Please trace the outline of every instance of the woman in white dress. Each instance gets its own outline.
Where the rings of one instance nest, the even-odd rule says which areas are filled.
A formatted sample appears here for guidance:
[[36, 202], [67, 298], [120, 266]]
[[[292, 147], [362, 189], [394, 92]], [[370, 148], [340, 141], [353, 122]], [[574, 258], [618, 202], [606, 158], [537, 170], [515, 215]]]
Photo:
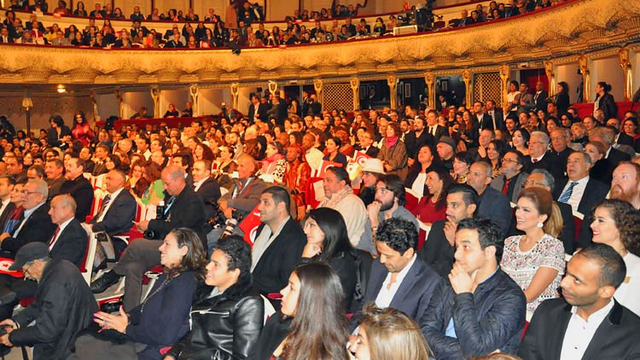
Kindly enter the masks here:
[[625, 280], [616, 291], [614, 298], [621, 304], [636, 314], [640, 316], [640, 257], [636, 254], [640, 254], [640, 211], [636, 210], [627, 202], [621, 200], [605, 199], [595, 208], [594, 219], [590, 226], [593, 232], [593, 242], [606, 244], [612, 247], [622, 256], [627, 268]]
[[524, 291], [527, 301], [527, 319], [528, 321], [539, 304], [544, 300], [559, 297], [558, 289], [565, 269], [564, 250], [563, 244], [557, 237], [561, 231], [563, 223], [559, 208], [554, 204], [552, 196], [548, 190], [536, 187], [523, 189], [519, 195], [515, 215], [517, 229], [523, 231], [525, 235], [511, 236], [505, 240], [504, 251], [501, 263], [502, 270], [510, 276]]

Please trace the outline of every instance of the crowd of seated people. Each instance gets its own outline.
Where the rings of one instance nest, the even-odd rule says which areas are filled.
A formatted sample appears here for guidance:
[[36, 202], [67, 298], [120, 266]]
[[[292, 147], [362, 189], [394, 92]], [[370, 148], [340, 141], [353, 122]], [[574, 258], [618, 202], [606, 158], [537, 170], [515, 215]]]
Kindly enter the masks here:
[[[628, 358], [639, 355], [632, 336], [640, 330], [640, 233], [640, 168], [636, 112], [618, 113], [609, 84], [600, 81], [592, 114], [581, 119], [573, 106], [559, 112], [558, 97], [548, 97], [543, 85], [537, 83], [535, 92], [521, 86], [507, 109], [496, 108], [494, 100], [457, 107], [357, 110], [351, 115], [339, 110], [322, 110], [314, 95], [306, 92], [299, 103], [267, 92], [252, 94], [249, 113], [196, 118], [182, 128], [169, 117], [160, 125], [144, 124], [144, 116], [118, 127], [91, 127], [82, 111], [75, 114], [69, 127], [60, 115], [51, 116], [50, 127], [35, 134], [17, 130], [6, 117], [0, 117], [0, 248], [26, 278], [0, 274], [0, 316], [10, 333], [0, 337], [5, 346], [35, 345], [36, 358], [120, 359], [299, 358], [348, 359], [347, 349], [362, 359], [428, 359], [480, 358], [499, 352], [530, 359]], [[117, 255], [102, 274], [88, 283], [79, 277], [87, 247], [87, 231], [109, 235]], [[94, 300], [78, 302], [54, 290], [64, 285], [74, 289], [80, 299], [123, 286], [122, 306], [97, 312]], [[146, 272], [160, 265], [165, 269], [146, 296], [142, 283]], [[136, 220], [137, 208], [154, 205], [156, 214]], [[50, 297], [71, 303], [64, 311], [46, 306]], [[17, 303], [35, 295], [35, 302], [21, 312], [13, 312]], [[350, 172], [357, 155], [367, 158], [358, 172]], [[259, 218], [252, 228], [244, 227], [252, 216]]]
[[[134, 13], [126, 18], [120, 8], [113, 9], [111, 4], [101, 5], [96, 3], [94, 10], [87, 12], [83, 2], [78, 2], [73, 12], [63, 7], [54, 11], [63, 15], [87, 16], [91, 19], [89, 25], [80, 29], [74, 25], [62, 29], [56, 23], [46, 29], [38, 20], [35, 12], [30, 15], [30, 20], [24, 24], [16, 18], [14, 9], [25, 9], [17, 5], [10, 6], [0, 32], [0, 43], [49, 44], [59, 46], [70, 46], [128, 48], [168, 48], [267, 47], [338, 41], [379, 36], [392, 33], [397, 23], [396, 15], [390, 15], [387, 23], [379, 16], [372, 25], [364, 18], [352, 19], [356, 11], [353, 6], [339, 5], [329, 11], [313, 12], [311, 18], [306, 10], [286, 19], [287, 24], [284, 30], [275, 25], [270, 29], [265, 28], [263, 10], [260, 6], [246, 2], [239, 8], [231, 4], [222, 18], [212, 9], [202, 18], [189, 9], [186, 14], [171, 8], [166, 15], [159, 13], [157, 8], [147, 16], [142, 13], [139, 6], [134, 6]], [[514, 16], [563, 2], [559, 0], [511, 0], [505, 4], [492, 1], [487, 10], [479, 3], [469, 16], [468, 10], [463, 10], [459, 19], [450, 20], [450, 25], [456, 27]], [[177, 24], [164, 34], [142, 24], [154, 20], [187, 22], [181, 27]], [[127, 20], [132, 20], [132, 28], [114, 29], [110, 20]], [[304, 24], [300, 21], [310, 20], [310, 24]]]

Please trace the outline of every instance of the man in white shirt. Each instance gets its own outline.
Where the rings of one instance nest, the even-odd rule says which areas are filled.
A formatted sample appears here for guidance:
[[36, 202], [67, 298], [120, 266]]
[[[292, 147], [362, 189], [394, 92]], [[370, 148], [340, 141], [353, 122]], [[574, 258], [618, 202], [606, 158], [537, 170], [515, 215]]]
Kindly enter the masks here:
[[324, 156], [324, 154], [314, 146], [316, 141], [316, 136], [309, 132], [303, 136], [302, 146], [305, 152], [305, 158], [313, 172], [319, 169], [322, 160]]
[[575, 152], [570, 154], [567, 160], [567, 169], [568, 179], [564, 179], [564, 181], [558, 184], [556, 195], [557, 201], [571, 205], [573, 212], [578, 212], [585, 215], [589, 214], [597, 202], [606, 196], [608, 189], [606, 185], [594, 179], [590, 179], [589, 172], [592, 166], [590, 155], [580, 152]]
[[85, 255], [88, 242], [87, 234], [80, 223], [75, 217], [76, 203], [72, 196], [66, 194], [62, 194], [53, 198], [50, 205], [49, 214], [53, 223], [57, 225], [54, 235], [48, 240], [48, 244], [50, 256], [54, 259], [65, 259], [75, 264], [76, 266], [81, 267]]
[[519, 356], [528, 360], [547, 360], [554, 359], [565, 360], [588, 359], [635, 359], [640, 357], [640, 347], [637, 340], [637, 335], [640, 330], [640, 318], [612, 299], [616, 290], [625, 279], [626, 269], [623, 259], [614, 249], [607, 245], [596, 243], [574, 255], [567, 265], [567, 273], [561, 284], [563, 298], [551, 299], [544, 302], [537, 308], [518, 351]]
[[103, 199], [100, 207], [89, 225], [94, 232], [104, 231], [111, 236], [123, 234], [131, 230], [136, 213], [137, 207], [136, 202], [130, 192], [124, 189], [126, 176], [122, 171], [113, 169], [105, 177], [105, 182], [108, 194]]
[[362, 303], [374, 302], [380, 308], [391, 307], [401, 310], [416, 320], [420, 318], [428, 306], [435, 288], [442, 282], [442, 278], [421, 259], [417, 256], [418, 232], [413, 222], [403, 219], [394, 217], [382, 222], [377, 230], [375, 240], [376, 251], [379, 255], [378, 260], [373, 262], [364, 298]]

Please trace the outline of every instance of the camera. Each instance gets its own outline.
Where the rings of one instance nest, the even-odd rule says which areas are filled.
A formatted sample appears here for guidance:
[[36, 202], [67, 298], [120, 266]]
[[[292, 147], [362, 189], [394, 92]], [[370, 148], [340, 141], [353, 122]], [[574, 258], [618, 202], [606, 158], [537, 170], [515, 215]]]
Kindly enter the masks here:
[[236, 210], [233, 210], [231, 218], [227, 219], [217, 203], [218, 202], [212, 202], [211, 205], [214, 210], [214, 214], [206, 223], [214, 229], [220, 228], [224, 229], [220, 238], [224, 238], [231, 235], [239, 223], [244, 219], [244, 215]]

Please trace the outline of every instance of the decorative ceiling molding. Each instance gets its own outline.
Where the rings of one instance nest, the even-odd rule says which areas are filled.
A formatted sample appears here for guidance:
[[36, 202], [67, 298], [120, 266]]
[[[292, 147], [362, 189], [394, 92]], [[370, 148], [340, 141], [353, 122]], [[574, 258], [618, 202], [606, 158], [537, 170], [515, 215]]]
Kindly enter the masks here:
[[636, 49], [640, 40], [640, 2], [613, 0], [581, 0], [547, 11], [496, 23], [418, 35], [284, 48], [262, 49], [242, 49], [241, 55], [234, 55], [228, 50], [120, 50], [87, 49], [33, 46], [0, 45], [0, 83], [34, 83], [97, 84], [121, 85], [152, 84], [170, 85], [198, 83], [203, 85], [226, 86], [233, 82], [244, 84], [262, 83], [268, 79], [285, 83], [294, 80], [310, 82], [313, 78], [336, 79], [342, 82], [354, 75], [363, 79], [382, 79], [391, 74], [401, 77], [421, 77], [424, 72], [432, 71], [439, 75], [457, 74], [465, 67], [474, 72], [493, 71], [502, 64], [516, 64], [520, 62], [558, 59], [562, 63], [586, 53], [591, 58], [614, 56], [621, 46], [629, 45], [631, 49]]

